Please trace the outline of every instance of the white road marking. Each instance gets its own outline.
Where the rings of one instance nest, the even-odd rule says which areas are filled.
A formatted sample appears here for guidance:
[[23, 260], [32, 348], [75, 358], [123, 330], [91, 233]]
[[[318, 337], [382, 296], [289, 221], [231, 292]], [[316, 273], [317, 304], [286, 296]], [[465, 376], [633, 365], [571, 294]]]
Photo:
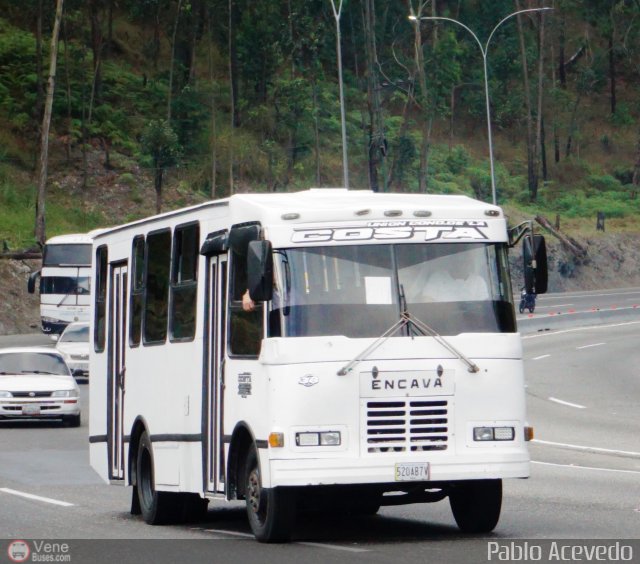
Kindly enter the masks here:
[[[355, 548], [321, 543], [305, 542], [294, 542], [291, 544], [296, 544], [342, 551], [361, 553], [359, 552], [369, 552], [368, 549]], [[202, 530], [206, 532], [249, 538], [253, 539], [254, 535], [247, 533], [226, 530], [206, 529], [194, 529], [197, 530]]]
[[244, 538], [256, 538], [252, 534], [226, 530], [206, 529], [195, 529], [198, 530], [203, 530], [204, 532], [208, 532], [227, 535], [243, 537]]
[[589, 326], [575, 328], [555, 331], [550, 331], [540, 332], [533, 334], [527, 335], [523, 335], [521, 338], [524, 340], [557, 335], [566, 333], [590, 330], [597, 330], [609, 328], [640, 324], [640, 321], [632, 321], [629, 322], [605, 325]]
[[536, 305], [537, 309], [549, 308], [553, 308], [564, 307], [572, 306], [575, 304], [567, 303], [569, 304], [545, 305]]
[[0, 492], [3, 492], [8, 494], [22, 497], [34, 500], [48, 503], [65, 507], [73, 506], [75, 504], [71, 503], [57, 500], [50, 498], [40, 496], [7, 488], [0, 488]]
[[539, 357], [535, 357], [531, 360], [539, 360], [550, 357], [552, 355], [548, 354], [544, 354], [546, 355], [537, 356]]
[[533, 439], [532, 442], [544, 445], [561, 447], [573, 450], [583, 451], [587, 452], [609, 454], [619, 455], [637, 458], [640, 458], [640, 452], [616, 450], [617, 449], [609, 449], [598, 447], [594, 447], [577, 445], [562, 443], [548, 441], [537, 439]]
[[578, 347], [575, 348], [578, 350], [585, 349], [600, 346], [605, 344], [607, 343], [601, 342], [599, 343], [591, 344]]
[[307, 542], [295, 542], [294, 544], [304, 545], [309, 546], [329, 549], [343, 551], [360, 553], [363, 552], [369, 552], [369, 550], [365, 549], [349, 547], [319, 543]]
[[586, 409], [586, 406], [582, 406], [582, 405], [569, 402], [552, 397], [549, 397], [548, 400], [559, 404], [563, 405], [580, 409]]
[[548, 466], [562, 467], [567, 468], [585, 470], [599, 471], [606, 472], [622, 473], [635, 474], [640, 474], [640, 471], [605, 468], [583, 466], [570, 464], [562, 464], [545, 462], [537, 461], [531, 461], [532, 464], [536, 464]]

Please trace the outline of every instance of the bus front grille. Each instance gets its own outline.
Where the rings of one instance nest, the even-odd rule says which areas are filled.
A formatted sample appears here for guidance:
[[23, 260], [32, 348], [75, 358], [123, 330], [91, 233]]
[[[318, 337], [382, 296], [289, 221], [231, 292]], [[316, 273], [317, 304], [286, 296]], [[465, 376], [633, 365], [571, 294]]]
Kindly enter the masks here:
[[366, 444], [368, 453], [388, 453], [426, 451], [441, 451], [447, 449], [449, 424], [448, 403], [445, 399], [429, 400], [367, 401], [364, 407], [365, 413]]

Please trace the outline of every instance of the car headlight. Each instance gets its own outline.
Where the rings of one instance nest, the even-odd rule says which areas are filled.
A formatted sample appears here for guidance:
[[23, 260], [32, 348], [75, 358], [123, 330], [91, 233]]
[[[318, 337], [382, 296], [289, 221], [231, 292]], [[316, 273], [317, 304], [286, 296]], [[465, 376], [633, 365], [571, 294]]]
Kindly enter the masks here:
[[51, 396], [52, 397], [78, 397], [78, 393], [74, 390], [57, 390], [59, 391], [54, 391]]
[[4, 391], [0, 391], [0, 398], [11, 398], [13, 397], [11, 393], [12, 392]]

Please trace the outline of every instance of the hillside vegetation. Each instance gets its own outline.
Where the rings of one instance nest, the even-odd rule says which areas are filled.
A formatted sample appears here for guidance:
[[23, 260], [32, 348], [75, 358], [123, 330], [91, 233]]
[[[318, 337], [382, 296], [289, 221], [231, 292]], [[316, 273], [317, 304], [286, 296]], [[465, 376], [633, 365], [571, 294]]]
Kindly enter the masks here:
[[[65, 0], [60, 35], [49, 145], [46, 215], [47, 236], [90, 229], [241, 191], [287, 191], [343, 184], [340, 102], [336, 53], [336, 20], [331, 0], [294, 0], [267, 2], [244, 0]], [[560, 218], [562, 230], [592, 235], [597, 211], [605, 212], [608, 231], [635, 231], [640, 210], [640, 1], [634, 0], [547, 0], [553, 11], [527, 13], [504, 22], [493, 35], [487, 57], [498, 201], [514, 220], [540, 214]], [[515, 10], [543, 7], [538, 1], [429, 0], [351, 0], [344, 2], [340, 16], [350, 187], [383, 191], [466, 194], [491, 201], [482, 55], [471, 34], [452, 22], [410, 21], [407, 15], [453, 18], [474, 30], [484, 45], [495, 25]], [[6, 2], [0, 18], [0, 238], [9, 249], [33, 247], [39, 138], [47, 84], [54, 2]]]

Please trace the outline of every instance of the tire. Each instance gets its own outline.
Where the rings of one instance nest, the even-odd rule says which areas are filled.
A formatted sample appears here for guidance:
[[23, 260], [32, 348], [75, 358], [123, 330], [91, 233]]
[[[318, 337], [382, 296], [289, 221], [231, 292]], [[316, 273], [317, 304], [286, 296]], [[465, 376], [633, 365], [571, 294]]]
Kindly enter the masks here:
[[296, 514], [295, 499], [293, 492], [282, 488], [262, 489], [261, 476], [257, 454], [255, 447], [251, 447], [246, 458], [246, 471], [244, 479], [246, 508], [249, 524], [256, 539], [261, 542], [271, 543], [278, 542], [286, 542], [290, 540]]
[[535, 307], [533, 306], [528, 308], [530, 313], [534, 313]]
[[140, 511], [146, 523], [152, 525], [168, 524], [174, 522], [179, 515], [181, 495], [170, 492], [155, 491], [153, 457], [150, 437], [145, 430], [141, 436], [139, 441], [136, 466], [137, 489]]
[[502, 500], [502, 479], [488, 479], [486, 480], [475, 480], [457, 483], [449, 496], [450, 503], [454, 518], [460, 530], [466, 533], [489, 533], [496, 527], [500, 516]]
[[524, 313], [525, 308], [522, 304], [521, 306], [520, 304], [519, 309], [520, 314]]
[[77, 414], [79, 415], [74, 415], [64, 416], [63, 419], [63, 423], [66, 427], [70, 427], [75, 428], [80, 427], [81, 423], [81, 414]]

